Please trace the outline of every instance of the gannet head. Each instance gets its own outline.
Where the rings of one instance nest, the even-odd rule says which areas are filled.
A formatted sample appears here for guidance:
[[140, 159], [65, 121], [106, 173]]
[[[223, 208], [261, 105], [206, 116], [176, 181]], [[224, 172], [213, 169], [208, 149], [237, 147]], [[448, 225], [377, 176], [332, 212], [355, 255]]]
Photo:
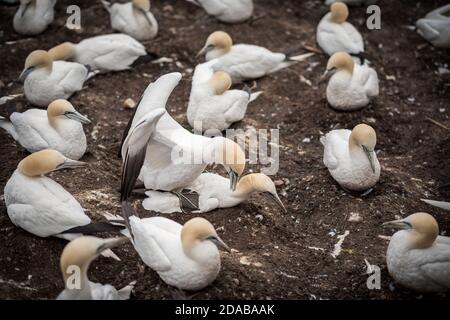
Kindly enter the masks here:
[[151, 5], [150, 0], [132, 0], [132, 6], [137, 10], [141, 10], [146, 12], [150, 11]]
[[73, 57], [75, 53], [75, 46], [73, 43], [69, 42], [65, 42], [61, 44], [54, 47], [48, 51], [53, 60], [67, 60]]
[[287, 211], [277, 193], [275, 185], [271, 178], [266, 175], [262, 173], [254, 173], [243, 176], [237, 185], [236, 192], [242, 192], [246, 194], [250, 194], [254, 192], [258, 192], [267, 197], [281, 207], [284, 212], [288, 212]]
[[223, 165], [223, 167], [227, 170], [230, 181], [230, 189], [234, 191], [236, 188], [237, 183], [245, 168], [245, 154], [241, 147], [236, 143], [228, 138], [220, 137], [216, 137], [212, 139], [213, 155], [213, 159], [208, 159], [207, 161]]
[[66, 286], [67, 286], [69, 277], [74, 275], [77, 270], [81, 273], [80, 275], [86, 274], [90, 263], [105, 250], [113, 248], [128, 241], [128, 238], [124, 237], [104, 239], [91, 236], [83, 236], [73, 240], [66, 245], [61, 255], [60, 262], [60, 266]]
[[346, 21], [348, 17], [349, 13], [349, 12], [348, 8], [346, 4], [342, 2], [334, 2], [330, 7], [331, 17], [331, 21], [335, 22], [336, 23], [342, 23]]
[[209, 80], [208, 82], [212, 88], [213, 88], [216, 95], [220, 95], [227, 91], [231, 87], [232, 83], [232, 80], [228, 73], [227, 73], [223, 71], [218, 71], [213, 74], [213, 75]]
[[336, 72], [342, 70], [346, 70], [349, 74], [353, 74], [354, 64], [354, 63], [351, 57], [348, 53], [344, 52], [336, 52], [329, 58], [326, 69], [323, 75], [321, 76], [320, 81], [322, 81], [328, 78]]
[[403, 219], [391, 221], [383, 223], [383, 226], [397, 229], [408, 230], [408, 246], [412, 249], [422, 249], [430, 247], [434, 243], [436, 239], [439, 234], [439, 227], [437, 222], [434, 217], [427, 213], [422, 212], [418, 212], [411, 215]]
[[64, 156], [59, 152], [55, 150], [51, 149], [45, 149], [34, 153], [26, 157], [18, 163], [18, 168], [19, 172], [24, 175], [31, 177], [39, 176], [44, 175], [50, 172], [66, 168], [72, 168], [81, 167], [87, 164], [84, 162], [69, 159]]
[[201, 55], [214, 50], [218, 52], [218, 56], [222, 55], [230, 51], [233, 44], [232, 40], [229, 34], [223, 31], [216, 31], [209, 35], [203, 48], [197, 53], [197, 57]]
[[19, 81], [24, 81], [29, 74], [34, 70], [39, 69], [45, 69], [51, 72], [52, 68], [53, 61], [50, 55], [47, 51], [41, 50], [36, 50], [31, 52], [26, 59], [24, 68], [22, 72], [19, 77]]
[[76, 111], [72, 104], [68, 101], [64, 99], [58, 99], [49, 104], [47, 111], [47, 115], [51, 124], [55, 120], [61, 118], [74, 120], [79, 122], [83, 124], [87, 124], [91, 122], [88, 118], [82, 115]]
[[359, 124], [354, 127], [351, 133], [349, 140], [349, 147], [351, 150], [357, 148], [362, 148], [370, 163], [373, 172], [375, 173], [375, 168], [374, 157], [373, 155], [375, 151], [376, 141], [377, 140], [375, 130], [371, 126], [364, 124]]
[[209, 241], [216, 245], [218, 249], [222, 249], [226, 251], [231, 252], [230, 248], [224, 243], [222, 239], [218, 236], [216, 231], [212, 224], [207, 220], [200, 217], [196, 217], [188, 221], [183, 225], [181, 233], [181, 239], [183, 250], [187, 256], [193, 257], [193, 249], [200, 244]]

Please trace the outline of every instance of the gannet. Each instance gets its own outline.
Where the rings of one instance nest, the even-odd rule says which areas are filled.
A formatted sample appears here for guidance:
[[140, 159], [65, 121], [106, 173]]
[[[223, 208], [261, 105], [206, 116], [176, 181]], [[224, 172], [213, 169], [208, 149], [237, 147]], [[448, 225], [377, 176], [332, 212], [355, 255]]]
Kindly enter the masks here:
[[432, 43], [435, 47], [450, 48], [450, 4], [441, 7], [430, 12], [423, 18], [418, 20], [416, 23], [417, 30], [420, 35], [428, 41]]
[[262, 92], [252, 93], [242, 90], [229, 90], [232, 84], [231, 78], [225, 71], [213, 71], [210, 61], [197, 66], [194, 73], [187, 111], [187, 118], [190, 125], [194, 128], [201, 126], [202, 132], [209, 130], [215, 130], [222, 131], [230, 127], [230, 125], [243, 119], [246, 112], [248, 103], [256, 99]]
[[66, 157], [70, 159], [77, 160], [81, 158], [87, 149], [86, 138], [83, 129], [82, 124], [90, 123], [90, 120], [76, 111], [71, 103], [63, 99], [59, 99], [54, 101], [48, 106], [47, 111], [39, 109], [29, 109], [22, 113], [16, 112], [11, 114], [9, 121], [4, 118], [0, 117], [0, 127], [4, 128], [17, 142], [30, 152], [35, 152], [44, 149], [53, 149], [58, 151]]
[[54, 19], [54, 7], [56, 3], [56, 0], [21, 0], [19, 8], [14, 17], [13, 22], [13, 26], [15, 31], [20, 34], [25, 35], [36, 35], [42, 32], [51, 24]]
[[129, 35], [138, 40], [143, 41], [154, 38], [158, 32], [158, 23], [154, 16], [150, 10], [151, 5], [149, 0], [132, 0], [131, 2], [121, 3], [115, 3], [111, 5], [108, 1], [102, 1], [102, 2], [110, 15], [111, 27], [115, 30]]
[[316, 38], [318, 44], [326, 54], [331, 55], [337, 52], [346, 52], [364, 62], [363, 54], [364, 52], [364, 46], [362, 37], [352, 24], [346, 21], [349, 14], [346, 4], [341, 2], [335, 2], [330, 7], [330, 12], [325, 15], [320, 21], [317, 27]]
[[[218, 208], [224, 208], [233, 207], [249, 199], [255, 193], [259, 193], [266, 196], [280, 206], [283, 211], [287, 212], [277, 193], [275, 185], [269, 177], [261, 173], [254, 173], [243, 176], [237, 184], [235, 191], [229, 191], [229, 180], [217, 174], [209, 173], [202, 173], [191, 185], [185, 188], [190, 192], [194, 192], [198, 194], [198, 203], [194, 203], [199, 209], [194, 213], [203, 213], [211, 211]], [[182, 212], [178, 198], [174, 195], [164, 192], [150, 190], [146, 192], [147, 197], [143, 202], [143, 207], [147, 210], [155, 211], [163, 213]]]
[[222, 164], [229, 174], [230, 178], [230, 186], [233, 190], [245, 167], [245, 155], [239, 145], [226, 138], [220, 137], [210, 138], [193, 134], [182, 127], [166, 112], [165, 107], [168, 97], [181, 79], [181, 73], [174, 72], [162, 76], [148, 86], [135, 110], [135, 114], [130, 120], [124, 134], [123, 142], [121, 148], [121, 154], [124, 161], [122, 179], [121, 195], [123, 200], [127, 199], [135, 184], [136, 178], [143, 182], [147, 189], [171, 191], [178, 195], [182, 198], [180, 191], [195, 180], [204, 170], [208, 164], [216, 163]]
[[329, 58], [326, 70], [321, 79], [331, 76], [326, 89], [326, 95], [328, 103], [334, 108], [340, 110], [349, 111], [359, 109], [366, 106], [374, 98], [379, 95], [378, 77], [376, 71], [366, 64], [360, 65], [354, 62], [349, 54], [344, 52], [336, 52]]
[[[141, 219], [133, 214], [131, 207], [127, 202], [122, 202], [122, 210], [125, 219], [129, 219], [129, 226], [132, 236], [132, 242], [137, 252], [145, 264], [157, 272], [163, 281], [169, 285], [182, 290], [200, 290], [212, 283], [216, 279], [221, 267], [221, 261], [218, 249], [222, 249], [231, 252], [229, 248], [217, 234], [212, 224], [204, 218], [198, 217], [192, 218], [183, 225], [163, 217], [154, 217]], [[126, 232], [122, 232], [129, 236]]]
[[376, 0], [325, 0], [325, 4], [327, 5], [331, 5], [333, 3], [338, 2], [342, 2], [348, 5], [369, 5], [374, 4], [378, 1]]
[[[69, 159], [56, 150], [46, 149], [29, 155], [22, 160], [6, 184], [4, 191], [4, 196], [8, 215], [13, 224], [39, 237], [46, 237], [55, 236], [66, 239], [70, 238], [74, 233], [79, 234], [87, 231], [91, 221], [75, 198], [59, 184], [44, 175], [50, 172], [66, 168], [78, 168], [86, 163]], [[108, 230], [113, 231], [114, 227]]]
[[420, 199], [424, 202], [430, 205], [446, 210], [450, 210], [450, 202], [440, 201], [433, 200], [429, 199]]
[[125, 34], [108, 34], [85, 39], [77, 44], [66, 42], [54, 47], [48, 51], [54, 60], [71, 60], [88, 66], [93, 70], [98, 70], [102, 72], [117, 71], [129, 69], [131, 64], [138, 58], [147, 54], [145, 47], [133, 38]]
[[450, 237], [439, 236], [439, 227], [435, 219], [427, 213], [419, 212], [409, 216], [404, 219], [396, 220], [384, 223], [384, 226], [398, 229], [402, 229], [394, 234], [391, 239], [387, 251], [386, 260], [389, 273], [396, 282], [408, 288], [422, 292], [446, 292], [450, 291]]
[[324, 152], [323, 161], [333, 178], [345, 189], [353, 191], [364, 191], [369, 189], [374, 186], [379, 179], [380, 173], [380, 166], [375, 152], [376, 140], [376, 134], [374, 130], [371, 126], [364, 124], [357, 124], [352, 131], [345, 129], [333, 130], [321, 137], [320, 141], [324, 146]]
[[202, 7], [209, 15], [213, 16], [220, 21], [228, 23], [237, 23], [242, 22], [250, 18], [253, 12], [253, 0], [186, 0], [188, 1]]
[[103, 239], [90, 236], [83, 236], [73, 240], [66, 245], [61, 255], [60, 265], [65, 285], [65, 289], [58, 295], [57, 300], [128, 300], [135, 284], [135, 281], [117, 291], [111, 284], [103, 284], [91, 282], [88, 278], [87, 274], [90, 264], [94, 260], [105, 250], [111, 249], [125, 242], [129, 242], [127, 237]]
[[42, 50], [36, 50], [29, 54], [25, 62], [25, 66], [19, 78], [24, 81], [24, 92], [27, 99], [30, 103], [43, 107], [48, 105], [55, 100], [60, 99], [68, 99], [74, 93], [82, 89], [84, 83], [88, 76], [88, 68], [83, 65], [77, 63], [61, 61], [53, 61], [49, 53]]
[[283, 53], [274, 53], [263, 47], [246, 44], [239, 44], [233, 45], [231, 37], [226, 32], [220, 31], [215, 31], [207, 39], [203, 48], [198, 52], [197, 56], [204, 54], [207, 61], [214, 59], [218, 59], [213, 65], [214, 71], [225, 71], [230, 75], [234, 83], [238, 83], [247, 80], [259, 78], [289, 66], [300, 61], [302, 61], [314, 54], [314, 52], [296, 56], [289, 56]]

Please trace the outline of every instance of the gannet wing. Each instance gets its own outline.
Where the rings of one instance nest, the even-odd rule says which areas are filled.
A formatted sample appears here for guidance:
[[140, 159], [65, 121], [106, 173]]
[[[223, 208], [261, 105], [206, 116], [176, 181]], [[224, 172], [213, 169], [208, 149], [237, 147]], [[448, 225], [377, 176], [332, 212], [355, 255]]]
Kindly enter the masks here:
[[103, 284], [91, 282], [89, 282], [92, 298], [94, 300], [119, 300], [119, 295], [117, 291], [112, 285], [108, 284]]
[[85, 80], [86, 80], [88, 74], [88, 70], [85, 66], [78, 63], [62, 61], [53, 61], [53, 69], [51, 75], [52, 79], [62, 88], [65, 93], [72, 93], [81, 90]]
[[[181, 74], [177, 72], [173, 72], [162, 76], [148, 86], [142, 95], [136, 107], [133, 115], [130, 119], [124, 132], [121, 146], [122, 158], [124, 154], [124, 143], [131, 127], [135, 127], [136, 123], [146, 114], [152, 110], [160, 108], [165, 109], [168, 98], [181, 79]], [[165, 116], [166, 122], [170, 122], [170, 119], [175, 122], [177, 129], [182, 127], [177, 123], [168, 115]], [[170, 126], [174, 126], [173, 121]]]
[[427, 199], [420, 199], [424, 202], [433, 206], [446, 210], [450, 210], [450, 202], [439, 201]]
[[197, 0], [197, 2], [201, 4], [202, 7], [206, 10], [208, 14], [213, 15], [219, 15], [223, 13], [227, 10], [227, 6], [223, 4], [220, 0]]
[[142, 220], [135, 216], [131, 216], [130, 219], [130, 224], [134, 238], [133, 244], [140, 257], [148, 266], [156, 271], [160, 272], [169, 270], [171, 268], [172, 264], [161, 244], [165, 244], [168, 245], [176, 241], [180, 241], [179, 237], [174, 236], [173, 234], [162, 229], [150, 223], [144, 223], [144, 221], [149, 219]]
[[355, 53], [359, 53], [360, 51], [364, 51], [364, 47], [363, 40], [361, 35], [353, 25], [349, 23], [346, 23], [342, 24], [343, 28], [344, 28], [346, 37], [344, 35], [345, 42], [343, 43], [350, 51], [348, 52]]
[[[33, 151], [45, 149], [49, 147], [49, 145], [45, 138], [41, 134], [39, 128], [46, 125], [43, 124], [37, 128], [36, 127], [37, 122], [43, 122], [41, 117], [37, 116], [33, 113], [34, 114], [28, 114], [28, 111], [24, 113], [13, 113], [10, 118], [12, 124], [19, 140], [22, 145], [26, 148], [33, 152]], [[47, 125], [48, 129], [49, 129], [53, 132], [55, 131]], [[47, 118], [44, 120], [48, 122]]]
[[346, 129], [342, 129], [338, 130], [333, 130], [320, 139], [324, 146], [324, 152], [323, 161], [326, 167], [331, 170], [336, 169], [339, 165], [339, 158], [343, 158], [346, 148], [348, 148], [348, 139], [350, 135], [351, 131]]
[[217, 59], [213, 59], [213, 60], [199, 64], [195, 67], [194, 73], [192, 79], [192, 85], [193, 87], [202, 83], [204, 83], [208, 81], [213, 75], [214, 71], [212, 67], [212, 66], [216, 61], [217, 63]]
[[126, 286], [119, 290], [118, 291], [118, 300], [128, 300], [130, 297], [132, 290], [133, 290], [136, 283], [136, 281], [133, 281]]
[[180, 200], [177, 196], [170, 192], [157, 191], [153, 190], [149, 190], [144, 193], [148, 197], [143, 200], [142, 205], [144, 209], [148, 210], [162, 213], [166, 213], [181, 212], [180, 204]]
[[243, 91], [237, 90], [229, 90], [223, 94], [223, 100], [228, 102], [229, 109], [225, 111], [225, 118], [227, 122], [231, 123], [239, 121], [243, 119], [245, 115], [250, 98], [249, 94]]
[[[443, 288], [450, 290], [450, 241], [447, 241], [446, 237], [439, 236], [436, 241], [434, 246], [430, 250], [424, 258], [424, 263], [419, 267], [422, 271], [430, 280], [438, 285]], [[446, 240], [442, 240], [443, 237]]]
[[124, 161], [122, 173], [121, 188], [121, 201], [126, 200], [130, 195], [137, 179], [139, 175], [146, 156], [147, 146], [158, 121], [166, 111], [162, 108], [158, 108], [150, 111], [132, 126], [124, 142], [122, 149], [122, 153], [124, 157]]

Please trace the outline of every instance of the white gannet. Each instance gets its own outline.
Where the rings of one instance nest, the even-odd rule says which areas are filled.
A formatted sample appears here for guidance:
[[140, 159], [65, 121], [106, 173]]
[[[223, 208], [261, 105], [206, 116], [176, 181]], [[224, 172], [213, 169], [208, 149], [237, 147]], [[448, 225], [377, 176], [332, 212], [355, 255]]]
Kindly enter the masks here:
[[387, 251], [386, 260], [389, 273], [396, 282], [408, 288], [422, 292], [450, 292], [450, 237], [439, 236], [439, 227], [435, 219], [427, 213], [419, 212], [402, 219], [383, 223], [384, 226], [398, 229], [402, 229], [394, 234], [391, 239]]
[[362, 5], [369, 5], [374, 4], [378, 1], [376, 0], [325, 0], [325, 4], [327, 5], [331, 5], [333, 3], [338, 2], [342, 2], [347, 4], [348, 5], [355, 5], [353, 6]]
[[54, 7], [56, 3], [56, 0], [21, 0], [19, 8], [14, 17], [13, 22], [13, 26], [15, 31], [20, 34], [25, 35], [36, 35], [44, 31], [47, 27], [54, 19]]
[[73, 240], [66, 245], [61, 255], [60, 265], [65, 285], [65, 289], [58, 295], [57, 300], [126, 300], [130, 298], [130, 295], [136, 282], [133, 282], [118, 291], [111, 285], [91, 282], [88, 278], [87, 274], [90, 264], [94, 260], [103, 252], [111, 249], [125, 242], [129, 242], [127, 237], [103, 239], [90, 236], [83, 236]]
[[[261, 173], [254, 173], [243, 176], [237, 184], [235, 191], [229, 190], [229, 179], [213, 173], [202, 173], [191, 185], [186, 187], [187, 191], [198, 193], [198, 204], [194, 203], [199, 209], [194, 213], [203, 213], [211, 211], [218, 208], [224, 208], [233, 207], [249, 199], [255, 193], [259, 193], [267, 197], [276, 203], [286, 212], [285, 208], [277, 193], [275, 185], [271, 179], [266, 175]], [[148, 210], [164, 213], [181, 212], [180, 204], [177, 197], [171, 193], [150, 190], [145, 193], [148, 197], [142, 203], [143, 207]]]
[[203, 48], [198, 52], [197, 56], [204, 54], [207, 61], [214, 59], [218, 59], [213, 65], [214, 71], [226, 71], [231, 77], [234, 83], [238, 83], [247, 80], [259, 78], [287, 67], [293, 64], [304, 60], [315, 53], [309, 53], [296, 56], [289, 56], [283, 53], [275, 53], [263, 47], [246, 44], [237, 44], [233, 45], [231, 37], [226, 32], [220, 31], [215, 31], [207, 39]]
[[253, 4], [253, 0], [186, 0], [188, 1], [202, 7], [209, 15], [213, 16], [220, 21], [227, 23], [237, 23], [242, 22], [250, 18], [253, 12], [254, 5]]
[[374, 130], [371, 126], [364, 124], [357, 124], [352, 131], [345, 129], [333, 130], [321, 137], [320, 141], [324, 146], [324, 152], [323, 161], [333, 178], [345, 189], [353, 191], [364, 191], [369, 189], [375, 185], [379, 179], [380, 175], [380, 166], [375, 152], [376, 140], [376, 134]]
[[[215, 229], [211, 223], [205, 219], [200, 217], [192, 218], [183, 225], [163, 217], [154, 217], [141, 219], [133, 214], [132, 209], [128, 202], [122, 202], [122, 213], [130, 228], [134, 247], [145, 264], [158, 273], [162, 280], [169, 285], [182, 290], [200, 290], [212, 283], [216, 278], [221, 268], [221, 260], [218, 248], [231, 252], [229, 248], [217, 234]], [[122, 232], [129, 236], [126, 232]]]
[[222, 131], [230, 127], [230, 125], [243, 119], [246, 112], [248, 103], [256, 99], [262, 92], [252, 93], [247, 91], [234, 89], [235, 90], [229, 90], [232, 84], [231, 78], [225, 71], [216, 71], [214, 74], [210, 61], [197, 66], [194, 72], [190, 96], [186, 114], [190, 126], [197, 129], [200, 124], [202, 132], [209, 130], [215, 130]]
[[316, 38], [318, 44], [326, 54], [331, 55], [337, 52], [346, 52], [356, 57], [363, 62], [364, 45], [362, 37], [353, 25], [346, 21], [348, 17], [349, 13], [347, 6], [341, 2], [335, 2], [330, 7], [330, 12], [325, 15], [320, 21], [317, 27]]
[[[56, 150], [46, 149], [29, 155], [22, 160], [6, 184], [4, 190], [4, 197], [8, 215], [13, 224], [39, 237], [46, 237], [55, 236], [66, 239], [71, 238], [72, 235], [86, 232], [95, 224], [90, 224], [91, 220], [84, 212], [81, 206], [74, 197], [59, 184], [44, 175], [50, 172], [66, 168], [75, 168], [85, 165], [85, 163], [67, 158]], [[107, 230], [113, 231], [114, 227]]]
[[379, 88], [377, 72], [366, 64], [361, 65], [354, 62], [350, 55], [344, 52], [336, 52], [329, 58], [326, 70], [321, 79], [322, 80], [331, 76], [326, 89], [326, 95], [328, 103], [335, 109], [347, 111], [356, 110], [366, 106], [374, 98], [379, 95]]
[[423, 18], [418, 20], [416, 23], [417, 30], [420, 35], [428, 41], [432, 43], [435, 47], [450, 48], [450, 4], [441, 7], [430, 12]]
[[24, 81], [24, 92], [25, 96], [30, 103], [43, 107], [47, 106], [53, 101], [59, 99], [67, 99], [73, 94], [81, 89], [88, 76], [88, 68], [81, 64], [72, 62], [58, 61], [53, 62], [52, 58], [48, 52], [41, 50], [36, 50], [29, 54], [25, 62], [25, 66], [19, 78]]
[[58, 151], [69, 159], [78, 160], [84, 155], [87, 146], [86, 139], [82, 124], [90, 123], [90, 120], [76, 111], [71, 103], [63, 99], [59, 99], [54, 101], [48, 106], [47, 110], [35, 109], [29, 109], [22, 113], [16, 112], [12, 113], [9, 120], [0, 117], [0, 127], [4, 128], [17, 142], [31, 153], [44, 149], [53, 149]]
[[149, 0], [132, 0], [131, 2], [110, 4], [108, 1], [102, 1], [105, 7], [108, 11], [110, 15], [111, 27], [115, 30], [129, 35], [138, 40], [143, 41], [154, 38], [158, 32], [158, 23], [154, 16], [150, 10], [151, 5]]
[[48, 51], [54, 60], [71, 60], [84, 65], [88, 65], [92, 70], [98, 70], [102, 72], [117, 71], [129, 69], [132, 63], [141, 56], [145, 56], [147, 53], [145, 47], [133, 38], [125, 34], [106, 34], [85, 39], [76, 44], [70, 42], [66, 42], [54, 47]]
[[174, 72], [162, 76], [148, 86], [136, 108], [134, 116], [131, 118], [125, 131], [121, 148], [121, 154], [124, 161], [122, 179], [121, 196], [123, 200], [127, 199], [135, 185], [136, 178], [143, 182], [147, 189], [170, 191], [182, 197], [179, 192], [186, 186], [190, 184], [203, 172], [207, 165], [213, 163], [222, 164], [228, 172], [230, 177], [230, 187], [234, 189], [239, 178], [245, 167], [245, 155], [239, 145], [229, 139], [221, 137], [210, 138], [193, 134], [185, 129], [179, 124], [166, 112], [165, 107], [168, 98], [181, 79], [181, 73]]

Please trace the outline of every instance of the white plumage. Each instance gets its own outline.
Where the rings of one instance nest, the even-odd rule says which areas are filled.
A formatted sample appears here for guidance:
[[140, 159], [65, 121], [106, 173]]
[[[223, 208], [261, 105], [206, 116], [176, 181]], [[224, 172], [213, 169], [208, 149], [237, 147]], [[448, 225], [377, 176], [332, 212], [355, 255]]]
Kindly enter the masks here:
[[16, 169], [7, 183], [4, 190], [5, 203], [7, 208], [8, 215], [13, 224], [31, 233], [40, 237], [58, 236], [61, 233], [72, 228], [89, 224], [92, 220], [85, 214], [83, 209], [76, 199], [59, 184], [53, 180], [45, 176], [35, 176], [31, 177], [21, 173], [19, 169]]
[[394, 279], [398, 283], [408, 288], [421, 292], [446, 292], [450, 291], [450, 237], [438, 236], [439, 230], [437, 223], [433, 217], [426, 213], [419, 212], [409, 216], [404, 219], [387, 222], [383, 225], [404, 229], [396, 232], [392, 237], [389, 244], [386, 255], [386, 260], [389, 273]]
[[450, 48], [450, 4], [448, 4], [430, 12], [423, 18], [418, 20], [416, 23], [417, 30], [420, 35], [437, 47], [446, 48]]
[[207, 130], [217, 130], [221, 131], [227, 129], [235, 122], [241, 121], [244, 117], [247, 109], [248, 103], [257, 98], [262, 92], [252, 93], [242, 90], [228, 90], [231, 85], [231, 80], [228, 74], [224, 74], [220, 72], [214, 73], [211, 65], [217, 60], [215, 60], [198, 65], [195, 69], [193, 77], [191, 90], [188, 107], [186, 112], [188, 121], [191, 126], [196, 129], [201, 124], [202, 133]]
[[111, 5], [108, 1], [102, 1], [105, 7], [108, 11], [110, 15], [111, 27], [115, 30], [127, 34], [136, 39], [142, 41], [149, 40], [155, 37], [158, 32], [158, 23], [154, 16], [150, 11], [150, 1], [135, 1], [137, 0], [125, 3], [115, 3]]
[[[320, 21], [317, 27], [316, 38], [318, 44], [326, 54], [331, 55], [337, 52], [345, 52], [356, 55], [364, 52], [364, 43], [361, 35], [351, 23], [345, 21], [348, 15], [348, 10], [344, 3], [336, 3], [331, 6], [332, 11], [326, 14]], [[345, 5], [345, 9], [341, 7]]]
[[250, 18], [253, 12], [253, 0], [187, 0], [204, 8], [204, 9], [208, 14], [213, 16], [217, 19], [223, 22], [230, 23], [237, 23], [242, 22]]
[[47, 111], [39, 109], [29, 109], [22, 113], [15, 112], [11, 114], [9, 121], [0, 118], [0, 126], [7, 130], [17, 142], [30, 152], [34, 152], [45, 149], [53, 149], [58, 151], [68, 158], [77, 160], [83, 156], [86, 150], [87, 145], [82, 123], [89, 123], [89, 120], [77, 112], [69, 102], [64, 100], [57, 100], [50, 104]]
[[342, 2], [347, 4], [348, 5], [369, 5], [374, 4], [378, 1], [376, 0], [325, 0], [325, 4], [327, 5], [331, 5], [333, 3], [338, 2]]
[[[346, 189], [357, 191], [364, 191], [374, 186], [379, 179], [380, 175], [380, 165], [374, 151], [376, 140], [372, 135], [372, 128], [365, 125], [358, 125], [352, 131], [346, 129], [332, 130], [320, 139], [321, 142], [324, 146], [324, 150], [323, 161], [332, 176], [340, 185]], [[362, 131], [367, 132], [367, 134], [357, 133]]]
[[54, 5], [56, 4], [56, 0], [42, 0], [36, 1], [26, 0], [22, 0], [18, 10], [15, 15], [13, 21], [13, 26], [15, 31], [20, 34], [27, 35], [36, 35], [42, 32], [47, 28], [49, 24], [53, 22], [54, 18]]
[[[241, 174], [245, 166], [245, 157], [239, 146], [230, 140], [221, 137], [211, 138], [192, 134], [180, 125], [166, 112], [160, 113], [158, 109], [164, 111], [167, 99], [181, 78], [181, 73], [170, 73], [161, 77], [147, 87], [136, 109], [135, 115], [130, 120], [129, 129], [125, 133], [125, 138], [121, 149], [124, 162], [124, 173], [122, 183], [122, 190], [128, 195], [134, 185], [133, 172], [140, 172], [139, 177], [147, 189], [172, 191], [180, 189], [190, 184], [201, 174], [209, 163], [217, 162], [222, 164], [237, 177]], [[139, 127], [146, 123], [143, 118], [153, 112], [157, 112], [159, 117], [154, 117], [149, 126], [155, 128], [147, 133], [145, 139], [139, 139], [133, 136], [144, 136]], [[227, 150], [227, 159], [218, 156]], [[216, 149], [220, 150], [220, 154], [215, 153]], [[143, 160], [143, 167], [139, 165]], [[233, 157], [232, 161], [226, 160]]]
[[206, 53], [206, 61], [217, 59], [213, 66], [214, 71], [224, 71], [231, 76], [233, 83], [238, 83], [247, 80], [256, 79], [290, 66], [298, 61], [302, 61], [314, 54], [312, 53], [296, 56], [288, 56], [283, 53], [276, 53], [260, 46], [245, 44], [240, 44], [232, 45], [232, 39], [227, 33], [220, 31], [216, 31], [209, 36], [204, 47], [198, 54]]
[[118, 71], [128, 69], [136, 59], [147, 54], [145, 47], [133, 38], [125, 34], [108, 34], [85, 39], [77, 44], [68, 43], [64, 43], [48, 51], [55, 60], [64, 60], [68, 59], [88, 66], [93, 70], [97, 70], [105, 72], [110, 71]]

